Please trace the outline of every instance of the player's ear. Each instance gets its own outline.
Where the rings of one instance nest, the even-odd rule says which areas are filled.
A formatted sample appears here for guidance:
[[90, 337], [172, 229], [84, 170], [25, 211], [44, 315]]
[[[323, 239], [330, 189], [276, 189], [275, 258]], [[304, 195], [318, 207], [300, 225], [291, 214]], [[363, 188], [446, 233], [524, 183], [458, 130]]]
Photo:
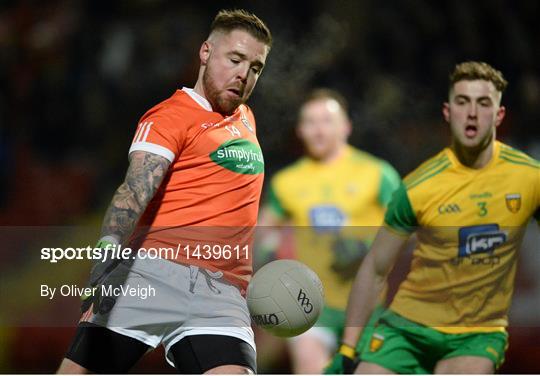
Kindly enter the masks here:
[[496, 115], [496, 119], [495, 126], [498, 127], [502, 122], [504, 118], [506, 113], [506, 109], [505, 106], [500, 106], [498, 110]]
[[445, 121], [449, 123], [450, 121], [450, 106], [448, 102], [444, 102], [442, 108], [442, 113], [445, 120]]
[[346, 136], [347, 138], [351, 135], [352, 131], [352, 124], [350, 120], [348, 118], [346, 122], [346, 127], [345, 132], [346, 130]]
[[208, 61], [210, 55], [211, 47], [210, 43], [208, 40], [202, 43], [199, 53], [199, 54], [201, 62], [202, 65], [206, 65]]
[[295, 128], [295, 134], [298, 139], [298, 140], [302, 140], [302, 132], [300, 128], [302, 126], [299, 124], [297, 124]]
[[295, 128], [295, 132], [297, 139], [303, 143], [305, 142], [305, 126], [302, 125], [302, 123], [298, 123]]

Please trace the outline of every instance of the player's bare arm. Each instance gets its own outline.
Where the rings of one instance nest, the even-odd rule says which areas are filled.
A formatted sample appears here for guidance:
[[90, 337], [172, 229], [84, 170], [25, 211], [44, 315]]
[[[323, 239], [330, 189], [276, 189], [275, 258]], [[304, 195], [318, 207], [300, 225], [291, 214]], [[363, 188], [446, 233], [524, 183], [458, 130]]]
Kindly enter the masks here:
[[261, 209], [261, 213], [258, 222], [259, 226], [279, 226], [284, 225], [288, 222], [288, 218], [280, 216], [268, 205], [266, 205]]
[[260, 267], [275, 257], [275, 253], [281, 242], [281, 231], [277, 227], [287, 224], [288, 218], [279, 215], [274, 211], [270, 205], [265, 205], [261, 210], [258, 221], [258, 228], [256, 242], [255, 266]]
[[101, 231], [101, 237], [106, 236], [113, 236], [121, 243], [125, 242], [133, 231], [140, 217], [155, 194], [167, 173], [170, 163], [170, 161], [163, 157], [152, 153], [141, 151], [134, 151], [129, 155], [130, 164], [124, 181], [117, 190], [106, 212]]
[[346, 325], [343, 336], [343, 342], [354, 349], [362, 331], [363, 326], [367, 323], [370, 316], [374, 309], [385, 286], [388, 274], [390, 273], [403, 247], [407, 242], [408, 236], [399, 235], [383, 227], [379, 230], [370, 250], [361, 265], [356, 277], [350, 293], [347, 309], [347, 318]]

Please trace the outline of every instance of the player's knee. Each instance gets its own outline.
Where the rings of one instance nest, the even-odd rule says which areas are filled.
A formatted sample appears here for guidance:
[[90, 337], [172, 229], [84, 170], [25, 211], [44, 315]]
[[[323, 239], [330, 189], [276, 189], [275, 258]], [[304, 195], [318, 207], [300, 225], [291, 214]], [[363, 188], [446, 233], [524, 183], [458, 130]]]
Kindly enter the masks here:
[[203, 373], [206, 374], [254, 374], [253, 370], [247, 367], [236, 365], [224, 365], [216, 367], [215, 367]]
[[329, 362], [331, 357], [331, 350], [321, 341], [317, 337], [309, 335], [302, 335], [297, 338], [293, 339], [289, 345], [293, 362], [294, 373], [301, 374], [320, 374]]
[[65, 358], [64, 358], [58, 369], [56, 373], [59, 374], [87, 374], [90, 372], [85, 368], [83, 367], [69, 359]]
[[434, 373], [437, 374], [491, 374], [495, 371], [493, 362], [490, 359], [477, 356], [461, 356], [442, 360], [437, 363]]
[[354, 373], [357, 374], [394, 374], [396, 373], [392, 371], [379, 365], [374, 363], [364, 362], [360, 362], [356, 369]]

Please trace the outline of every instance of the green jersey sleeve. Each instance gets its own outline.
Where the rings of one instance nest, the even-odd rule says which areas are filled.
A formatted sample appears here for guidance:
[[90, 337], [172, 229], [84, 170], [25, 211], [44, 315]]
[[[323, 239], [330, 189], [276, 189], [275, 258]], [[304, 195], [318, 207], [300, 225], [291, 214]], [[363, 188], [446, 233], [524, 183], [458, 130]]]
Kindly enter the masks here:
[[271, 208], [273, 212], [281, 218], [285, 218], [288, 217], [286, 209], [283, 206], [279, 198], [276, 193], [274, 181], [272, 181], [268, 190], [266, 200], [267, 205]]
[[382, 165], [380, 189], [379, 190], [378, 200], [381, 205], [387, 207], [392, 198], [392, 195], [399, 186], [401, 181], [400, 177], [396, 170], [387, 162], [383, 162]]
[[385, 216], [385, 224], [392, 229], [401, 234], [407, 235], [415, 231], [418, 226], [417, 219], [409, 199], [406, 188], [402, 182], [394, 192]]

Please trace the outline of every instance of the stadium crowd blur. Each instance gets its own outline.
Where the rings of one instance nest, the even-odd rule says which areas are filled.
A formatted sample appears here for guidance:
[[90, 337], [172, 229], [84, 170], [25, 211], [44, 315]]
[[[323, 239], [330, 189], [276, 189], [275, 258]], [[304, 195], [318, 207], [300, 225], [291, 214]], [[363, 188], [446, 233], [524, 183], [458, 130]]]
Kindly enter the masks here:
[[[388, 3], [371, 0], [351, 1], [221, 1], [217, 2], [141, 0], [107, 1], [2, 1], [0, 5], [0, 209], [1, 237], [9, 233], [7, 226], [61, 226], [87, 224], [99, 225], [102, 215], [127, 166], [127, 151], [139, 117], [151, 106], [172, 94], [175, 89], [194, 84], [198, 68], [198, 49], [207, 34], [209, 22], [220, 7], [241, 7], [251, 10], [268, 23], [276, 41], [250, 103], [257, 117], [258, 136], [265, 155], [267, 177], [301, 154], [294, 132], [296, 109], [303, 94], [313, 87], [327, 86], [341, 91], [349, 101], [354, 127], [351, 143], [391, 162], [403, 176], [446, 144], [449, 134], [440, 114], [441, 103], [447, 93], [447, 75], [455, 63], [466, 60], [484, 60], [503, 71], [510, 84], [502, 100], [509, 110], [498, 138], [540, 159], [540, 34], [537, 27], [540, 4], [535, 1], [449, 1], [405, 0]], [[537, 237], [526, 243], [528, 259], [521, 262], [511, 322], [518, 323], [511, 331], [510, 348], [503, 372], [539, 372], [540, 344], [539, 340], [540, 266]], [[0, 372], [53, 372], [67, 347], [73, 328], [33, 328], [29, 325], [12, 325], [0, 309]], [[0, 298], [5, 306], [8, 286], [14, 285], [32, 256], [19, 247], [3, 247], [0, 256]], [[169, 372], [161, 357], [151, 356], [137, 368], [144, 372]], [[289, 372], [285, 358], [267, 364], [260, 372]], [[46, 312], [51, 304], [35, 298], [27, 310]], [[79, 282], [83, 284], [89, 265], [84, 265]]]

